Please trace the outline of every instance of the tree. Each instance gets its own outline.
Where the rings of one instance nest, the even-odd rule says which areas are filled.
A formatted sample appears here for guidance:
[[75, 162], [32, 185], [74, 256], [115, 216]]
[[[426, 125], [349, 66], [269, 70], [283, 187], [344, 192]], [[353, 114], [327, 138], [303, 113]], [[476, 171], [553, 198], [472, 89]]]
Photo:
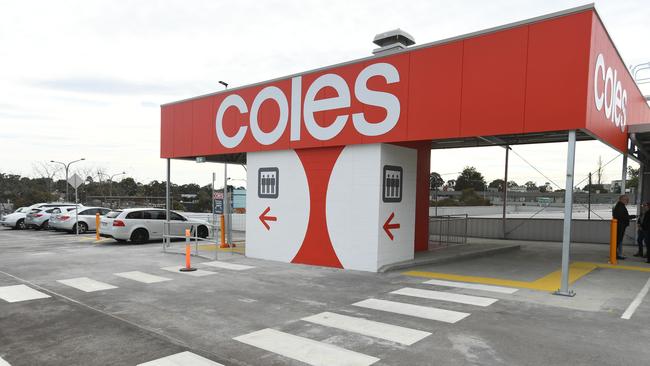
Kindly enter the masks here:
[[537, 191], [539, 190], [536, 183], [532, 181], [528, 181], [523, 185], [525, 186], [527, 191]]
[[543, 193], [550, 192], [554, 191], [553, 190], [553, 189], [550, 182], [545, 182], [545, 184], [544, 185], [539, 187], [539, 191]]
[[429, 178], [430, 190], [436, 190], [441, 187], [444, 183], [444, 181], [441, 177], [437, 172], [431, 172]]
[[630, 188], [636, 188], [638, 187], [639, 177], [639, 168], [633, 168], [632, 166], [628, 166], [628, 179], [626, 182], [626, 186]]
[[503, 192], [504, 180], [502, 179], [496, 179], [489, 183], [488, 187], [491, 188], [495, 188], [499, 191], [497, 192]]
[[446, 186], [448, 190], [453, 190], [455, 189], [456, 181], [457, 180], [451, 179], [446, 182]]
[[477, 171], [475, 167], [471, 167], [467, 166], [463, 170], [459, 176], [457, 177], [456, 182], [454, 189], [457, 191], [462, 191], [468, 188], [472, 188], [475, 191], [484, 191], [486, 184], [485, 180], [481, 173]]
[[520, 186], [514, 181], [509, 181], [508, 184], [508, 188], [516, 187]]

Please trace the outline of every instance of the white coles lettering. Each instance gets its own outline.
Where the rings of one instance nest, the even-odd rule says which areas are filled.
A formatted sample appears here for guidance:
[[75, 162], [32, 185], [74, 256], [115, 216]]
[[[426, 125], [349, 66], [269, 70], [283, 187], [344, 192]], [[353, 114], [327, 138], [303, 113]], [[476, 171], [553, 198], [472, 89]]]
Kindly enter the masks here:
[[378, 63], [366, 67], [359, 75], [355, 83], [355, 94], [358, 100], [365, 104], [382, 107], [386, 110], [386, 117], [383, 122], [375, 123], [369, 123], [365, 118], [364, 113], [356, 113], [352, 115], [354, 127], [362, 134], [368, 136], [376, 136], [384, 134], [391, 130], [397, 124], [400, 113], [400, 103], [398, 99], [395, 95], [389, 93], [370, 90], [367, 87], [367, 83], [370, 78], [374, 76], [383, 76], [388, 84], [396, 83], [400, 80], [398, 71], [393, 65], [385, 63]]
[[231, 94], [226, 97], [221, 104], [218, 110], [216, 118], [216, 131], [217, 137], [223, 146], [227, 148], [233, 148], [240, 144], [244, 137], [247, 129], [247, 126], [241, 126], [238, 131], [234, 136], [227, 136], [223, 129], [223, 117], [226, 111], [230, 107], [234, 107], [238, 109], [240, 113], [247, 113], [248, 111], [246, 104], [242, 97], [236, 94]]
[[[250, 115], [250, 127], [254, 138], [260, 143], [264, 145], [270, 145], [276, 142], [281, 136], [286, 128], [288, 120], [288, 111], [289, 109], [286, 97], [280, 89], [274, 86], [268, 86], [261, 90], [254, 99]], [[267, 133], [261, 130], [258, 119], [259, 110], [263, 102], [269, 99], [274, 100], [277, 104], [279, 108], [279, 118], [276, 126], [272, 131]]]
[[603, 114], [624, 133], [627, 122], [627, 91], [623, 88], [618, 76], [618, 71], [607, 66], [602, 53], [597, 55], [594, 71], [594, 100], [597, 111], [603, 110]]

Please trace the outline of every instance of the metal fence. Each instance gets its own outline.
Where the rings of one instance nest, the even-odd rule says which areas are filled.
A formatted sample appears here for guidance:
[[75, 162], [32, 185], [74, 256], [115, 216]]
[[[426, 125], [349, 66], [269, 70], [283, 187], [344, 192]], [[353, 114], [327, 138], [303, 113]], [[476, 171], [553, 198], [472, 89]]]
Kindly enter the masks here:
[[431, 216], [429, 218], [429, 250], [431, 250], [452, 245], [467, 244], [468, 214], [462, 215], [453, 215]]
[[220, 226], [219, 222], [215, 223], [210, 220], [208, 225], [210, 229], [210, 235], [205, 238], [198, 237], [196, 231], [196, 226], [191, 230], [189, 239], [184, 236], [174, 235], [169, 234], [170, 230], [167, 222], [165, 223], [162, 247], [164, 253], [180, 254], [184, 255], [186, 252], [186, 246], [189, 242], [192, 256], [197, 256], [209, 259], [219, 260], [236, 255], [242, 255], [246, 251], [242, 241], [240, 241], [235, 237], [229, 248], [220, 248]]

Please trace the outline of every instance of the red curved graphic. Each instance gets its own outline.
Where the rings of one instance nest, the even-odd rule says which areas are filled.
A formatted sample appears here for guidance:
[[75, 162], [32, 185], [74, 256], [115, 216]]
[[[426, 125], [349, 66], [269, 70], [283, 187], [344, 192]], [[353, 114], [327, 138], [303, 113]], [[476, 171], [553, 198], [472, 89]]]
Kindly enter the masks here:
[[326, 223], [326, 198], [329, 181], [334, 165], [343, 149], [343, 146], [295, 150], [304, 168], [308, 182], [310, 199], [310, 213], [307, 230], [302, 244], [298, 252], [291, 262], [296, 263], [343, 268], [333, 248]]

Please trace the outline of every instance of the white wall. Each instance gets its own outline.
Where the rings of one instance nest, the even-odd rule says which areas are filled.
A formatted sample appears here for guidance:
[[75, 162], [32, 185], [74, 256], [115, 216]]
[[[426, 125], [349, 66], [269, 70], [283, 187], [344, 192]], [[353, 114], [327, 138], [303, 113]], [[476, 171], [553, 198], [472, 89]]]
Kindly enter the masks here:
[[[246, 200], [246, 255], [250, 257], [289, 262], [294, 258], [303, 242], [306, 232], [310, 209], [309, 190], [304, 169], [296, 153], [292, 150], [247, 153], [247, 180], [248, 190]], [[277, 198], [258, 198], [258, 169], [264, 167], [277, 167], [279, 171], [279, 190]], [[266, 215], [276, 217], [278, 221], [268, 221], [269, 229], [264, 226], [259, 217], [267, 208], [271, 209]]]

